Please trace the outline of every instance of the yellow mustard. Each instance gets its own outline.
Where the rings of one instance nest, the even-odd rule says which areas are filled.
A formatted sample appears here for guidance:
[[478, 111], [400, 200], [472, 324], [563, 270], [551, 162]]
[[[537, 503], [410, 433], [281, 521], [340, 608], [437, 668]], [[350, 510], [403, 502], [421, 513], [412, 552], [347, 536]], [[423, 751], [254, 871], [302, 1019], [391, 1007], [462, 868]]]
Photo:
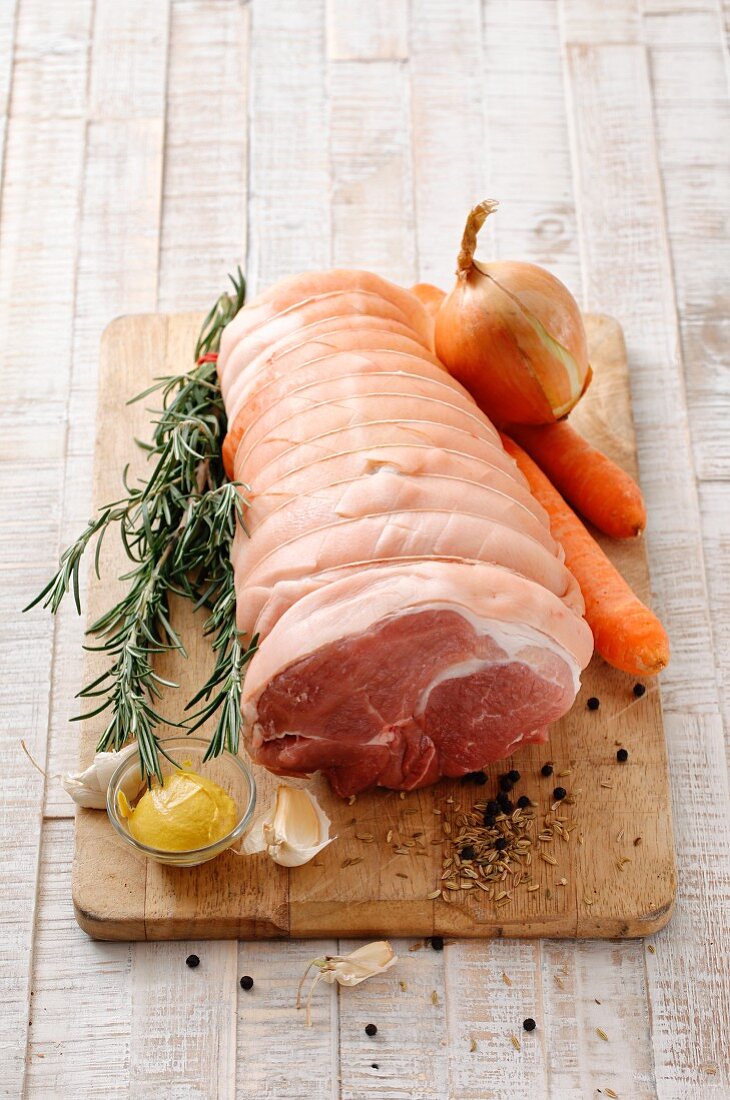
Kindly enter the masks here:
[[178, 771], [164, 778], [162, 787], [156, 782], [146, 790], [135, 806], [131, 807], [122, 792], [118, 795], [120, 816], [126, 818], [130, 834], [141, 843], [165, 851], [187, 851], [203, 847], [220, 840], [236, 826], [238, 819], [236, 804], [230, 796], [216, 783], [191, 771]]

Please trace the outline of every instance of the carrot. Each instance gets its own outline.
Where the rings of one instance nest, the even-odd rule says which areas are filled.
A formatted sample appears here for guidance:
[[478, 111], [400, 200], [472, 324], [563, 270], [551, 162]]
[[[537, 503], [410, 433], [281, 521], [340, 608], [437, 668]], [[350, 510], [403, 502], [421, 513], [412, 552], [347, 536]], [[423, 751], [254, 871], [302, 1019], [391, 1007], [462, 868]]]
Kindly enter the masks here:
[[655, 615], [637, 597], [578, 518], [532, 459], [511, 439], [502, 435], [503, 444], [527, 480], [532, 493], [548, 514], [552, 534], [564, 548], [566, 565], [576, 577], [586, 602], [585, 617], [593, 633], [597, 652], [611, 665], [636, 676], [657, 673], [667, 665], [669, 658], [669, 642], [665, 630]]
[[631, 476], [584, 439], [565, 420], [545, 426], [510, 425], [507, 430], [517, 443], [525, 449], [563, 496], [588, 520], [604, 533], [614, 538], [629, 538], [637, 536], [646, 526], [646, 512], [641, 490]]
[[424, 306], [431, 317], [434, 319], [446, 295], [444, 291], [434, 285], [425, 283], [420, 283], [410, 287], [410, 292], [415, 295]]

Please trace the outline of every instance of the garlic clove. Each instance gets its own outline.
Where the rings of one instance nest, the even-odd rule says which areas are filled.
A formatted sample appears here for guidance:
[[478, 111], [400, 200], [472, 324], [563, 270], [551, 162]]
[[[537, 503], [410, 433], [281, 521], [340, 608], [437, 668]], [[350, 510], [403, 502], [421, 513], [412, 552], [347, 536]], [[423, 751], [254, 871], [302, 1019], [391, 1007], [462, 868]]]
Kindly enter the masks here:
[[328, 959], [326, 968], [322, 968], [322, 979], [330, 984], [336, 981], [340, 985], [355, 986], [370, 977], [385, 971], [397, 962], [397, 958], [389, 941], [376, 941], [355, 950], [347, 955]]
[[314, 795], [304, 789], [280, 785], [277, 790], [274, 806], [255, 826], [243, 842], [243, 851], [248, 854], [266, 851], [272, 860], [282, 866], [295, 867], [307, 863], [334, 839], [329, 837], [330, 820], [322, 809]]
[[[69, 774], [61, 776], [62, 785], [77, 805], [87, 808], [102, 809], [106, 808], [106, 796], [111, 777], [119, 764], [138, 749], [135, 742], [116, 752], [97, 752], [91, 765], [83, 772], [73, 775]], [[132, 771], [121, 787], [128, 798], [132, 798], [140, 785], [140, 777]]]
[[277, 791], [274, 815], [271, 827], [274, 833], [284, 839], [288, 843], [300, 849], [315, 847], [321, 840], [321, 821], [312, 798], [306, 790], [280, 785]]
[[345, 956], [325, 956], [313, 959], [309, 964], [299, 983], [296, 1000], [296, 1009], [302, 1008], [302, 991], [306, 978], [313, 966], [318, 971], [310, 986], [305, 1004], [307, 1025], [311, 1027], [311, 1004], [314, 991], [320, 981], [350, 987], [357, 985], [368, 978], [386, 971], [399, 960], [388, 941], [375, 941], [357, 949]]

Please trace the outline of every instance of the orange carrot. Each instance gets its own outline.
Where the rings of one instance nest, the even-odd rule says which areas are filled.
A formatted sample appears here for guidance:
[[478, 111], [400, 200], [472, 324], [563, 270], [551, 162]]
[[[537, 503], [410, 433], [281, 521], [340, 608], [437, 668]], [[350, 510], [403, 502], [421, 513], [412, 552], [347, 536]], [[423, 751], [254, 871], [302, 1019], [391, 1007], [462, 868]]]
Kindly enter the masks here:
[[665, 630], [655, 615], [641, 602], [546, 476], [525, 452], [509, 438], [503, 435], [502, 440], [506, 450], [514, 459], [527, 480], [533, 494], [548, 514], [552, 534], [564, 548], [566, 565], [575, 576], [582, 591], [586, 606], [585, 617], [593, 633], [597, 652], [611, 665], [637, 676], [657, 673], [667, 665], [669, 658], [669, 642]]
[[431, 317], [434, 319], [446, 295], [444, 291], [434, 285], [425, 283], [419, 283], [410, 288], [411, 293], [415, 295], [424, 306]]
[[646, 523], [646, 512], [641, 490], [631, 476], [584, 439], [565, 420], [545, 426], [510, 425], [507, 430], [517, 443], [525, 449], [564, 497], [588, 520], [604, 533], [615, 538], [631, 538], [643, 531]]

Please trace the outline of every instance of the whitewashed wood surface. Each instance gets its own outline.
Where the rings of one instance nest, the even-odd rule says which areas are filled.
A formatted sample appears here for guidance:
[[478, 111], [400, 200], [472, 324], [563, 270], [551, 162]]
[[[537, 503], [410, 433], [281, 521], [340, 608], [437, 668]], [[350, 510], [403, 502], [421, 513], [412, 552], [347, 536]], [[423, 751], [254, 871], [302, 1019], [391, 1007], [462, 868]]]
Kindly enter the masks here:
[[[629, 1100], [730, 1097], [730, 836], [726, 745], [730, 707], [730, 112], [727, 48], [720, 0], [108, 0], [0, 0], [0, 334], [4, 381], [0, 415], [1, 566], [0, 615], [0, 1095], [12, 1097], [347, 1098], [466, 1100], [617, 1096]], [[310, 1031], [292, 1009], [296, 976], [312, 956], [337, 944], [97, 944], [78, 931], [71, 909], [72, 808], [53, 778], [45, 782], [19, 751], [21, 737], [50, 775], [75, 766], [74, 695], [80, 685], [82, 632], [75, 613], [19, 615], [89, 512], [98, 343], [104, 325], [123, 312], [205, 308], [240, 261], [254, 289], [299, 269], [337, 264], [369, 267], [398, 281], [430, 280], [448, 286], [465, 209], [487, 194], [504, 202], [488, 236], [494, 253], [545, 263], [569, 284], [587, 308], [612, 312], [624, 323], [629, 349], [656, 605], [670, 630], [675, 656], [662, 684], [672, 771], [680, 889], [675, 920], [653, 942], [520, 942], [452, 943], [441, 954], [399, 943], [405, 992], [390, 974], [340, 995], [322, 987]], [[530, 1037], [519, 1030], [527, 1014], [539, 1023]], [[257, 980], [251, 994], [238, 988], [244, 972]], [[202, 959], [197, 971], [183, 965], [193, 949]], [[372, 1041], [362, 1029], [372, 1019], [380, 1028]]]

